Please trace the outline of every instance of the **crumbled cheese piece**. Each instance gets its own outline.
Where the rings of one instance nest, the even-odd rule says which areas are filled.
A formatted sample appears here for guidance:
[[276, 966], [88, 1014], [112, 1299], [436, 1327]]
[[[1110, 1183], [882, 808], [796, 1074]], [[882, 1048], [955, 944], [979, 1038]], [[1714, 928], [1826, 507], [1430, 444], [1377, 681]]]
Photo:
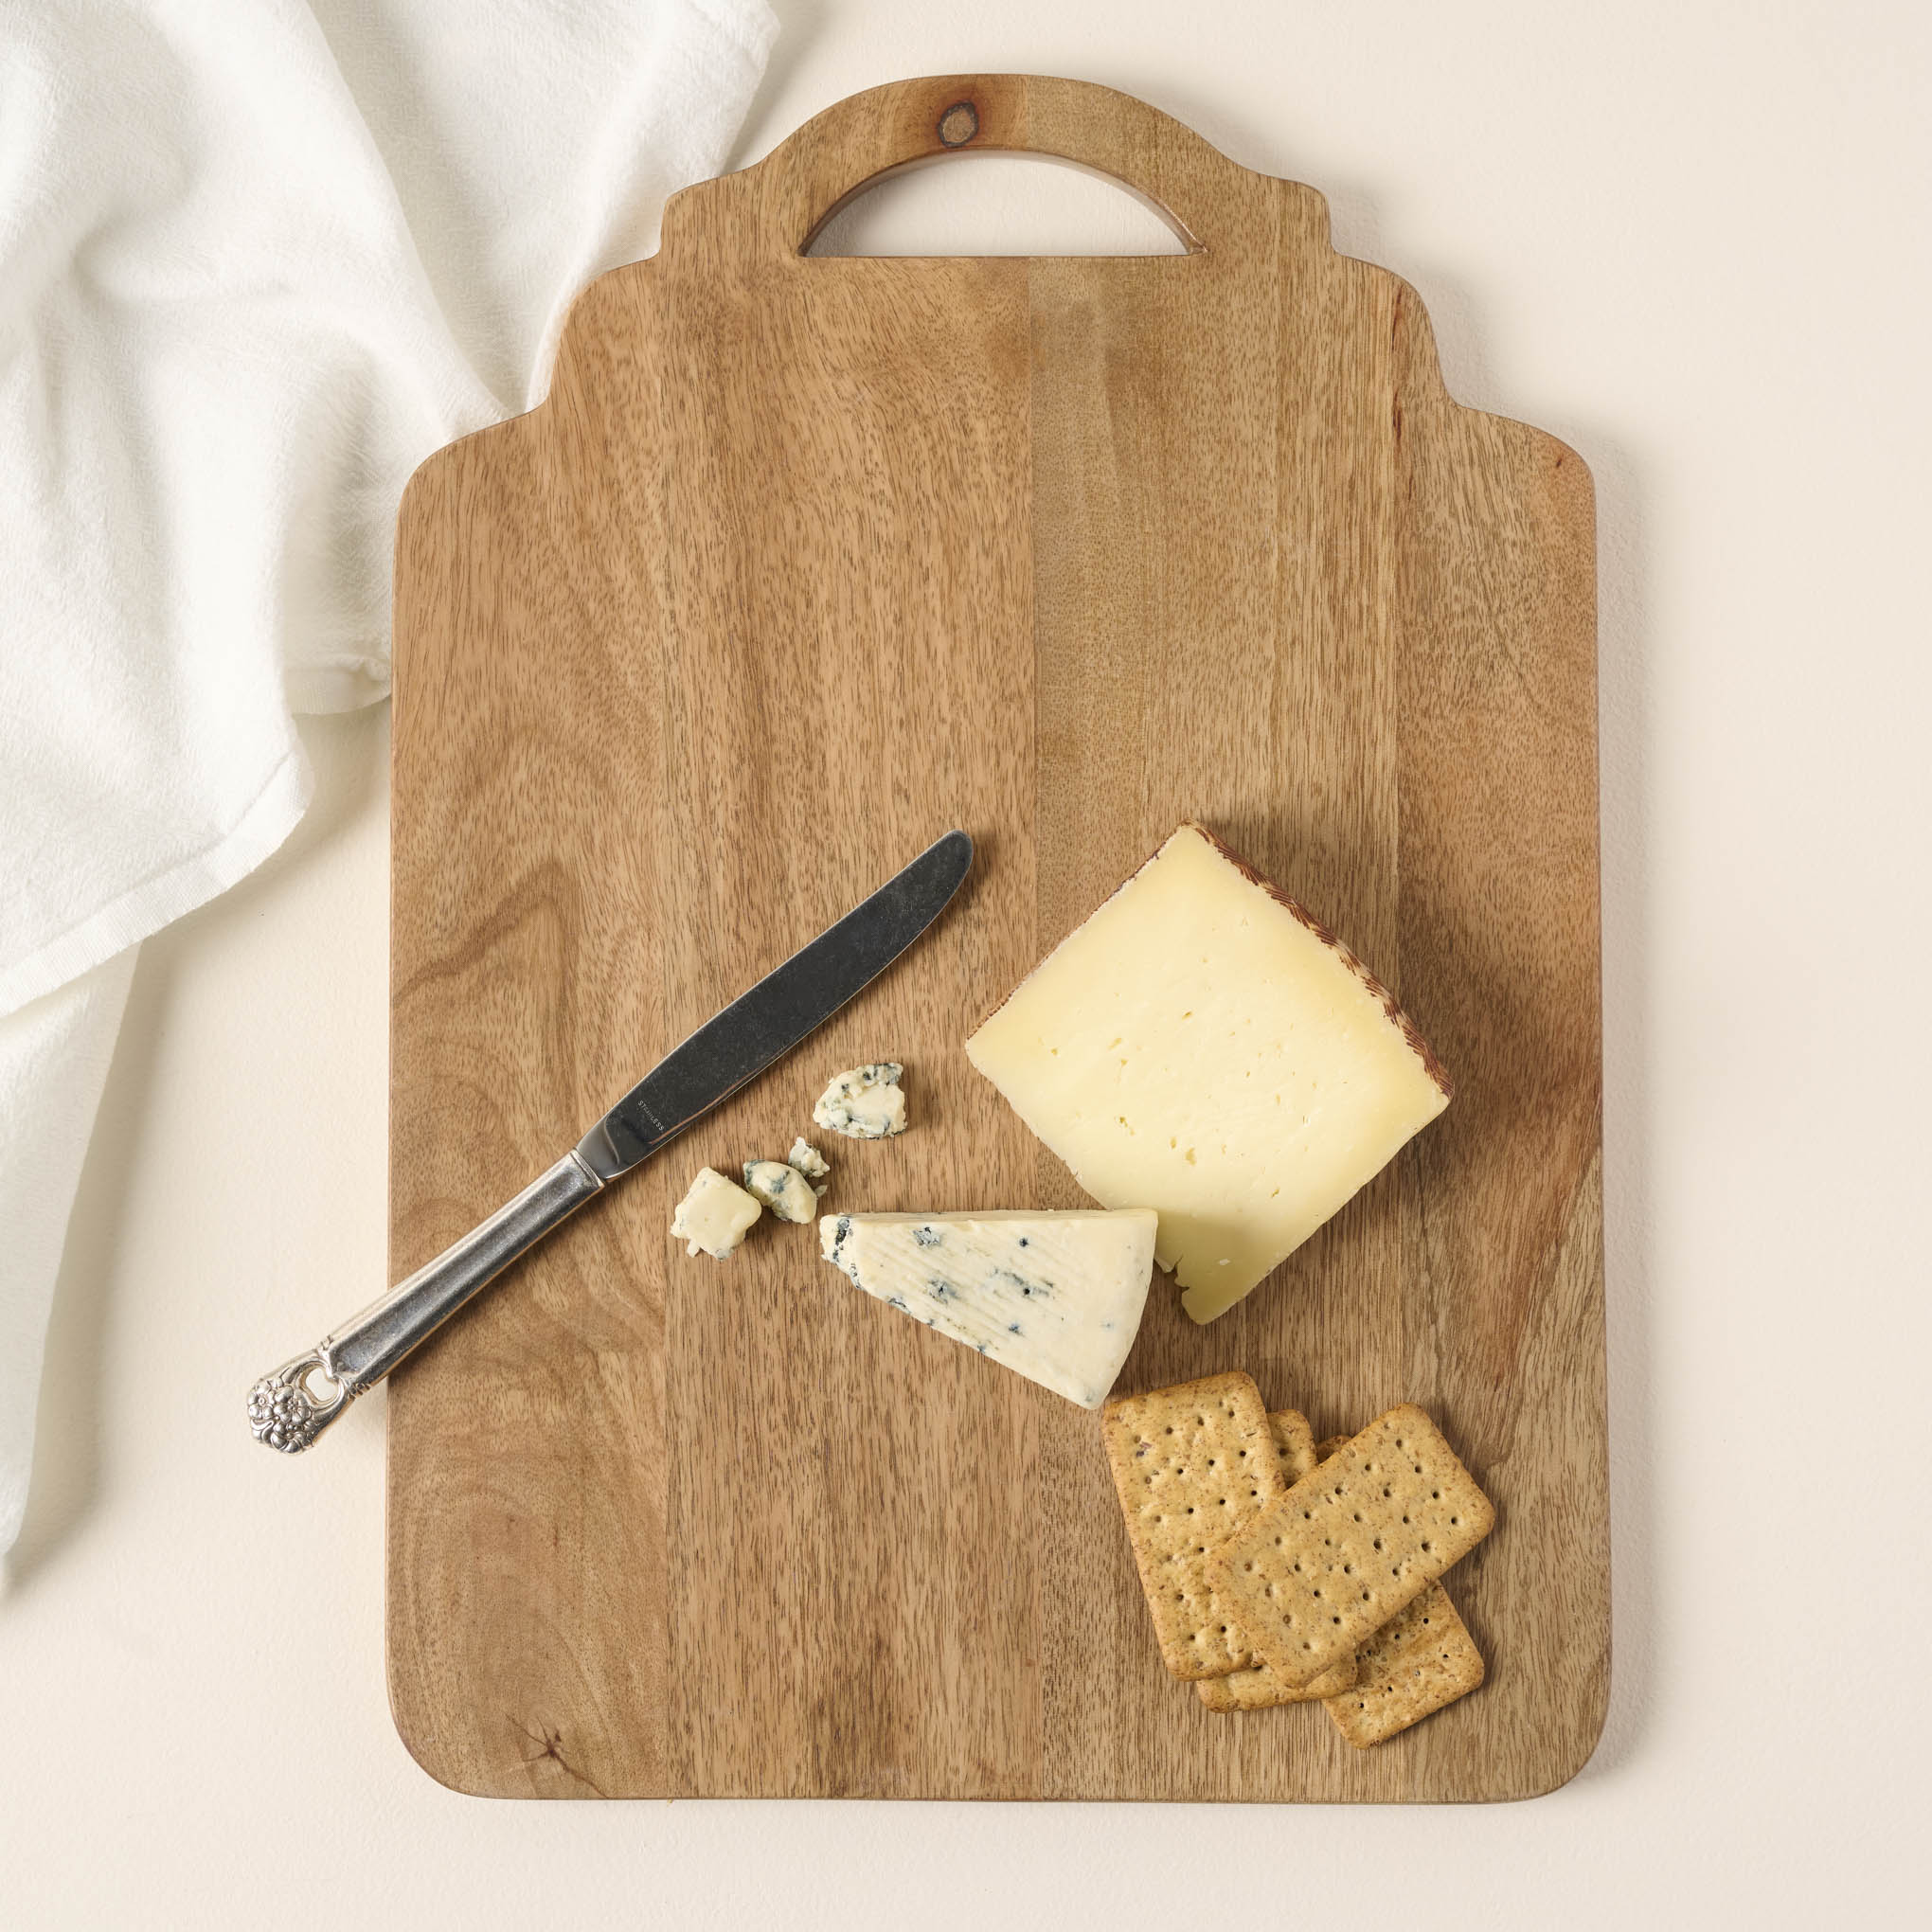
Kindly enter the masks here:
[[[786, 1157], [789, 1164], [814, 1183], [824, 1183], [832, 1169], [821, 1153], [805, 1140], [802, 1136], [797, 1136]], [[823, 1186], [814, 1186], [814, 1193], [822, 1195], [826, 1190]]]
[[835, 1076], [813, 1110], [815, 1124], [851, 1138], [873, 1139], [893, 1136], [906, 1130], [906, 1097], [898, 1084], [904, 1069], [899, 1063], [885, 1062], [868, 1064]]
[[676, 1208], [671, 1228], [673, 1237], [687, 1241], [689, 1256], [704, 1252], [721, 1260], [729, 1258], [761, 1212], [759, 1201], [714, 1170], [707, 1166], [699, 1171], [686, 1195]]
[[743, 1174], [745, 1190], [780, 1220], [796, 1224], [806, 1224], [814, 1218], [817, 1198], [806, 1177], [793, 1166], [778, 1161], [763, 1160], [744, 1164]]

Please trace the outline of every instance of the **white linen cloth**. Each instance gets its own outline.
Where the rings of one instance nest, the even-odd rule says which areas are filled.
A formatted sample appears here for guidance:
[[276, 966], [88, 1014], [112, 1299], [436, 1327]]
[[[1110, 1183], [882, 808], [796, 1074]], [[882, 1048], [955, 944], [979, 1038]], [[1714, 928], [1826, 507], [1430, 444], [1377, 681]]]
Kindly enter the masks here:
[[283, 840], [306, 806], [310, 779], [291, 713], [351, 707], [386, 693], [392, 520], [408, 473], [440, 444], [539, 402], [567, 303], [594, 273], [649, 251], [664, 196], [723, 169], [778, 25], [761, 0], [0, 0], [0, 1551], [20, 1527], [48, 1301], [75, 1188], [139, 939], [244, 876]]

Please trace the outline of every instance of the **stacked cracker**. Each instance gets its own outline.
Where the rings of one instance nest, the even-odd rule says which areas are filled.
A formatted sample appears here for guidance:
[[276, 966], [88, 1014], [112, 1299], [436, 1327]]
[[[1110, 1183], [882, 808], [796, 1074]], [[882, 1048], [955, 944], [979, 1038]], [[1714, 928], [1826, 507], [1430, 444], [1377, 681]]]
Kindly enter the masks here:
[[1208, 1709], [1230, 1712], [1321, 1699], [1344, 1738], [1360, 1748], [1382, 1742], [1477, 1687], [1484, 1662], [1437, 1579], [1489, 1532], [1494, 1511], [1428, 1417], [1411, 1404], [1389, 1410], [1354, 1438], [1334, 1438], [1315, 1449], [1306, 1420], [1292, 1409], [1269, 1415], [1251, 1376], [1233, 1371], [1107, 1404], [1102, 1436], [1164, 1663], [1174, 1676], [1192, 1681]]

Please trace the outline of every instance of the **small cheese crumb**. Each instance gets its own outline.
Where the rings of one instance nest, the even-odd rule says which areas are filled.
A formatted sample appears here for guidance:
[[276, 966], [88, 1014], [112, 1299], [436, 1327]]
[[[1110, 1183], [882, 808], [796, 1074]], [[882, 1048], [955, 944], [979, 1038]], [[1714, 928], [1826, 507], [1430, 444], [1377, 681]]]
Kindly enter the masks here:
[[796, 1224], [810, 1223], [816, 1213], [816, 1196], [805, 1176], [793, 1166], [781, 1162], [766, 1160], [744, 1164], [744, 1189], [780, 1220]]
[[906, 1097], [898, 1083], [904, 1070], [900, 1063], [872, 1063], [839, 1074], [830, 1082], [813, 1111], [815, 1124], [851, 1138], [873, 1139], [892, 1136], [906, 1131]]
[[789, 1165], [814, 1182], [823, 1181], [831, 1172], [830, 1165], [819, 1151], [807, 1142], [802, 1136], [797, 1136], [786, 1157]]
[[717, 1259], [729, 1259], [761, 1211], [760, 1201], [707, 1166], [699, 1171], [686, 1195], [676, 1208], [671, 1228], [671, 1236], [688, 1242], [688, 1253], [693, 1257], [702, 1251]]

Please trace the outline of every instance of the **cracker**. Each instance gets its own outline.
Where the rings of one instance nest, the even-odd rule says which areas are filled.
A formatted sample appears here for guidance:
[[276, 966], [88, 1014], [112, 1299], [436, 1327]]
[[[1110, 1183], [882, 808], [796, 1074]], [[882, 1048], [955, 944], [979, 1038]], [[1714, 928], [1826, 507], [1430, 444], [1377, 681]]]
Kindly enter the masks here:
[[1404, 1405], [1387, 1412], [1204, 1559], [1202, 1581], [1223, 1602], [1226, 1620], [1244, 1631], [1256, 1655], [1291, 1685], [1304, 1685], [1343, 1658], [1412, 1601], [1490, 1530], [1494, 1509], [1430, 1419], [1417, 1406]]
[[1348, 1744], [1365, 1749], [1386, 1740], [1478, 1687], [1485, 1677], [1485, 1661], [1440, 1582], [1432, 1584], [1362, 1645], [1357, 1655], [1360, 1674], [1353, 1690], [1326, 1698], [1327, 1710]]
[[1163, 1661], [1172, 1673], [1186, 1680], [1223, 1675], [1253, 1661], [1245, 1635], [1204, 1579], [1202, 1566], [1208, 1554], [1288, 1492], [1263, 1403], [1251, 1376], [1229, 1372], [1107, 1403], [1102, 1414], [1102, 1439]]
[[[1288, 1686], [1263, 1663], [1218, 1677], [1196, 1680], [1200, 1701], [1210, 1710], [1223, 1713], [1327, 1698], [1351, 1688], [1357, 1677], [1355, 1660], [1350, 1656], [1301, 1688]], [[1296, 1410], [1270, 1412], [1268, 1421], [1284, 1481], [1291, 1486], [1314, 1471], [1320, 1457], [1306, 1418]], [[1330, 1439], [1336, 1447], [1349, 1439]]]
[[1305, 1417], [1297, 1411], [1290, 1409], [1270, 1413], [1266, 1419], [1278, 1452], [1279, 1465], [1286, 1486], [1292, 1486], [1313, 1471], [1317, 1460], [1311, 1428]]
[[1201, 1701], [1209, 1710], [1220, 1712], [1266, 1708], [1282, 1705], [1325, 1699], [1348, 1692], [1358, 1680], [1357, 1661], [1352, 1655], [1325, 1672], [1304, 1687], [1291, 1687], [1264, 1664], [1239, 1670], [1219, 1677], [1198, 1680], [1195, 1687]]
[[[1440, 1583], [1435, 1583], [1352, 1655], [1300, 1687], [1290, 1687], [1265, 1663], [1196, 1683], [1197, 1693], [1207, 1708], [1218, 1712], [1272, 1708], [1292, 1703], [1323, 1700], [1348, 1741], [1366, 1746], [1396, 1733], [1481, 1683], [1484, 1663]], [[1286, 1438], [1299, 1415], [1286, 1410], [1268, 1417], [1292, 1484], [1349, 1444], [1348, 1435], [1324, 1439], [1297, 1473], [1287, 1459]], [[1446, 1685], [1453, 1675], [1465, 1680], [1443, 1690], [1437, 1702], [1422, 1703], [1437, 1682]], [[1384, 1674], [1377, 1684], [1367, 1683], [1371, 1656]], [[1432, 1663], [1426, 1640], [1433, 1637], [1440, 1646], [1441, 1655]], [[1349, 1694], [1359, 1682], [1370, 1694]]]

